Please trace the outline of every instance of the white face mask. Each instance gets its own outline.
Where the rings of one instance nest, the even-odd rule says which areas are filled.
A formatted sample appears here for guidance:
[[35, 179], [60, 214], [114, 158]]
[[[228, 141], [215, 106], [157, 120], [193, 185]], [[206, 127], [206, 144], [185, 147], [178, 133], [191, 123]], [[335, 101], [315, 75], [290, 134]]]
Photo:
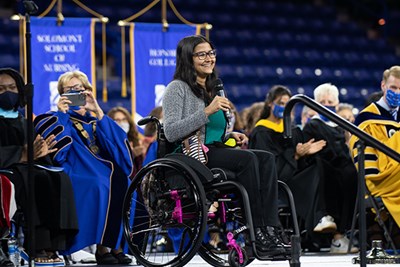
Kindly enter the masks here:
[[130, 126], [128, 122], [122, 122], [117, 124], [126, 132], [127, 134], [130, 129]]

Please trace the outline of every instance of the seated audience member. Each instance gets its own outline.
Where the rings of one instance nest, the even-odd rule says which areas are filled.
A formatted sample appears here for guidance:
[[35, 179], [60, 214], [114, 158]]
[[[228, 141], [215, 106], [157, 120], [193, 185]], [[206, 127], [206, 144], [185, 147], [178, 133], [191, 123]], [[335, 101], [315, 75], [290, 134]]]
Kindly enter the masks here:
[[301, 117], [301, 129], [303, 129], [306, 124], [311, 118], [317, 114], [318, 113], [307, 106], [305, 104], [302, 110]]
[[113, 107], [107, 114], [110, 118], [114, 120], [127, 134], [128, 139], [134, 158], [134, 170], [132, 174], [132, 179], [136, 174], [142, 167], [144, 158], [146, 154], [146, 148], [142, 145], [142, 141], [139, 137], [139, 132], [138, 134], [137, 128], [128, 110], [122, 107]]
[[[334, 234], [330, 250], [333, 253], [346, 253], [349, 243], [348, 238], [343, 234], [351, 228], [351, 224], [357, 192], [357, 172], [351, 159], [350, 154], [345, 138], [344, 130], [339, 127], [321, 114], [317, 114], [304, 127], [303, 132], [306, 140], [314, 139], [315, 141], [326, 140], [326, 146], [320, 151], [315, 154], [321, 160], [324, 179], [325, 183], [326, 205], [326, 210], [331, 216], [322, 218], [320, 222], [322, 224], [330, 223], [334, 220], [337, 226], [337, 232]], [[318, 102], [334, 112], [339, 102], [339, 92], [336, 86], [329, 83], [325, 83], [317, 87], [314, 91], [314, 99]], [[350, 252], [357, 252], [357, 248], [353, 247]]]
[[[122, 207], [125, 193], [128, 187], [133, 169], [133, 161], [127, 136], [124, 130], [103, 112], [93, 94], [91, 85], [86, 75], [79, 71], [62, 73], [58, 81], [58, 91], [61, 96], [57, 105], [58, 111], [40, 115], [36, 119], [36, 128], [47, 121], [54, 120], [50, 127], [44, 133], [59, 132], [56, 137], [58, 151], [53, 156], [54, 161], [65, 169], [72, 181], [77, 209], [80, 230], [70, 247], [64, 253], [70, 254], [93, 244], [97, 244], [97, 250], [95, 254], [97, 264], [129, 264], [132, 260], [124, 254], [119, 246], [122, 236]], [[73, 92], [85, 95], [85, 104], [81, 106], [73, 106], [71, 101], [63, 94]]]
[[[155, 123], [152, 123], [152, 122], [145, 125], [144, 134], [145, 137], [151, 138], [151, 140], [149, 143], [153, 142], [155, 140], [157, 133], [157, 129]], [[152, 109], [148, 116], [152, 116], [158, 118], [161, 123], [162, 123], [163, 119], [163, 113], [162, 106], [159, 106]]]
[[243, 133], [245, 129], [245, 127], [242, 119], [234, 104], [230, 101], [230, 108], [231, 116], [229, 124], [229, 128], [226, 130], [229, 132], [234, 131]]
[[244, 126], [244, 132], [248, 137], [255, 126], [256, 123], [259, 119], [264, 106], [264, 102], [255, 102], [257, 103], [253, 103], [250, 107], [248, 107], [246, 111], [243, 111], [243, 116], [245, 117], [242, 117], [245, 125]]
[[[28, 189], [28, 179], [26, 121], [18, 111], [18, 107], [22, 106], [24, 102], [24, 82], [22, 77], [17, 71], [7, 68], [1, 68], [0, 74], [0, 169], [12, 171], [6, 175], [14, 185], [17, 204], [21, 208], [26, 220], [31, 219], [26, 223], [33, 223], [35, 227], [35, 241], [36, 255], [34, 259], [35, 264], [51, 264], [64, 265], [63, 260], [55, 253], [60, 250], [65, 250], [69, 248], [75, 235], [78, 231], [78, 225], [73, 191], [70, 179], [62, 170], [51, 168], [52, 162], [47, 155], [56, 151], [54, 139], [54, 135], [50, 135], [45, 138], [40, 135], [36, 135], [33, 145], [34, 167], [31, 174], [34, 182], [34, 202], [30, 203], [27, 195]], [[29, 232], [25, 232], [24, 248], [30, 240]], [[30, 208], [33, 216], [28, 218], [27, 215]]]
[[[382, 143], [396, 151], [400, 151], [400, 113], [398, 112], [400, 104], [400, 66], [393, 66], [384, 71], [381, 83], [381, 88], [383, 95], [380, 99], [372, 103], [360, 112], [356, 118], [355, 123], [361, 130], [369, 134], [382, 142]], [[399, 207], [400, 199], [400, 188], [399, 184], [400, 170], [400, 163], [378, 150], [372, 147], [367, 144], [365, 152], [368, 157], [365, 161], [365, 176], [367, 188], [373, 196], [380, 197], [384, 204], [399, 228], [400, 225], [400, 211]], [[358, 150], [356, 147], [359, 138], [353, 135], [350, 140], [350, 145], [355, 164], [357, 165]]]
[[355, 119], [353, 112], [353, 105], [345, 103], [340, 103], [336, 108], [336, 113], [343, 118], [352, 123], [354, 123]]
[[[144, 160], [143, 165], [145, 165], [154, 160], [157, 158], [157, 151], [158, 147], [157, 138], [157, 127], [155, 123], [151, 122], [145, 125], [144, 134], [144, 138], [143, 142], [145, 147], [146, 147], [146, 155]], [[150, 113], [149, 116], [151, 116], [155, 117], [159, 119], [160, 123], [163, 123], [163, 111], [161, 106], [157, 106], [159, 107], [155, 107]]]
[[[258, 121], [249, 138], [249, 148], [268, 151], [275, 155], [277, 168], [278, 178], [288, 184], [293, 193], [296, 204], [296, 209], [299, 215], [305, 223], [305, 228], [308, 232], [308, 237], [316, 226], [319, 219], [328, 216], [325, 206], [324, 181], [320, 174], [321, 168], [320, 163], [310, 156], [321, 150], [327, 144], [323, 139], [316, 142], [312, 139], [305, 144], [301, 129], [298, 127], [292, 128], [292, 141], [286, 139], [283, 134], [283, 112], [286, 105], [292, 95], [289, 89], [281, 85], [276, 85], [271, 88], [266, 97], [264, 108]], [[336, 230], [336, 224], [333, 222], [327, 222], [326, 224], [318, 226], [321, 229], [315, 228], [320, 232], [328, 233]]]
[[[227, 98], [216, 95], [214, 88], [217, 77], [214, 71], [216, 60], [216, 51], [213, 45], [203, 36], [197, 35], [183, 38], [179, 41], [176, 52], [176, 67], [173, 81], [168, 84], [163, 98], [164, 126], [166, 138], [172, 143], [183, 139], [200, 130], [200, 140], [207, 148], [208, 161], [206, 166], [210, 168], [222, 167], [228, 169], [236, 174], [235, 180], [244, 186], [247, 191], [251, 205], [251, 210], [256, 240], [256, 247], [261, 255], [276, 255], [286, 253], [287, 246], [279, 239], [276, 229], [279, 225], [277, 202], [277, 179], [274, 156], [266, 151], [254, 151], [223, 147], [218, 145], [226, 140], [226, 133], [227, 119], [223, 113], [231, 107]], [[235, 139], [239, 147], [248, 140], [244, 134], [232, 132], [228, 136]]]
[[[341, 103], [337, 106], [336, 111], [336, 113], [343, 118], [352, 123], [354, 123], [355, 118], [353, 112], [353, 105], [345, 103]], [[344, 131], [346, 143], [348, 146], [351, 135], [348, 131]]]

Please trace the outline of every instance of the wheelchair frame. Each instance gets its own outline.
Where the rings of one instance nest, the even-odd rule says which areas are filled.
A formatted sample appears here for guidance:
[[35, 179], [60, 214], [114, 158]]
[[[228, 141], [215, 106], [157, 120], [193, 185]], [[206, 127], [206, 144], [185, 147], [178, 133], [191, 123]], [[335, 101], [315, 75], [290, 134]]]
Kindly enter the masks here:
[[[142, 168], [134, 178], [128, 190], [124, 200], [123, 215], [124, 234], [132, 253], [136, 258], [138, 262], [146, 266], [184, 266], [198, 252], [205, 261], [214, 266], [245, 266], [255, 259], [264, 260], [289, 260], [291, 267], [300, 267], [300, 236], [293, 196], [288, 186], [282, 181], [277, 182], [286, 194], [293, 221], [293, 234], [291, 238], [291, 255], [269, 256], [262, 256], [257, 252], [255, 244], [255, 237], [248, 194], [243, 185], [231, 180], [221, 179], [220, 174], [213, 174], [212, 171], [196, 160], [182, 154], [171, 154], [165, 157], [171, 149], [171, 145], [165, 138], [162, 126], [157, 118], [149, 116], [140, 120], [137, 124], [142, 125], [152, 122], [157, 124], [157, 140], [159, 145], [157, 153], [157, 159]], [[149, 237], [144, 238], [145, 243], [134, 244], [133, 234], [137, 234], [143, 230], [133, 233], [132, 214], [132, 204], [138, 200], [140, 205], [146, 206], [144, 195], [150, 196], [147, 191], [143, 191], [143, 187], [146, 187], [148, 176], [154, 176], [153, 172], [168, 173], [168, 168], [180, 172], [187, 184], [178, 189], [181, 195], [174, 190], [152, 194], [169, 198], [169, 204], [174, 205], [170, 212], [166, 208], [161, 216], [163, 222], [170, 222], [174, 221], [176, 225], [189, 223], [183, 217], [186, 211], [182, 210], [181, 198], [192, 194], [187, 188], [193, 184], [194, 191], [192, 200], [199, 201], [199, 205], [195, 202], [194, 207], [203, 207], [202, 211], [197, 208], [199, 227], [195, 232], [195, 238], [188, 246], [181, 236], [178, 256], [167, 255], [168, 260], [164, 263], [151, 262], [149, 258], [154, 256], [146, 256], [146, 252], [153, 253], [148, 248]], [[228, 259], [225, 259], [202, 246], [205, 230], [209, 220], [208, 209], [213, 202], [221, 200], [209, 196], [214, 192], [233, 192], [239, 192], [242, 211], [245, 219], [244, 225], [226, 234], [229, 251]], [[249, 237], [244, 248], [239, 245], [235, 238], [245, 232]], [[160, 220], [149, 213], [154, 213], [148, 205], [143, 212], [149, 214], [148, 225]], [[160, 229], [172, 226], [170, 225], [164, 226], [157, 225]], [[153, 231], [152, 226], [143, 231]], [[138, 250], [138, 245], [142, 245], [142, 250]], [[162, 183], [169, 183], [161, 178]], [[222, 200], [222, 208], [224, 210], [224, 204]], [[189, 181], [189, 176], [194, 182]]]

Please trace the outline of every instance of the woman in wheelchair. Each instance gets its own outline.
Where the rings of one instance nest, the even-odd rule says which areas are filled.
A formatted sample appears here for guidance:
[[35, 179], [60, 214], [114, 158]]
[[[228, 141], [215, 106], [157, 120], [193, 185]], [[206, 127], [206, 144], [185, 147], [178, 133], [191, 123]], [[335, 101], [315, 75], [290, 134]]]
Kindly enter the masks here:
[[251, 206], [251, 211], [256, 239], [256, 249], [263, 255], [274, 255], [283, 254], [290, 246], [282, 242], [276, 230], [279, 224], [277, 204], [278, 200], [277, 185], [277, 177], [274, 157], [271, 153], [264, 151], [235, 149], [225, 146], [223, 142], [229, 138], [234, 138], [239, 147], [247, 142], [247, 137], [240, 133], [226, 133], [227, 119], [224, 115], [230, 108], [228, 99], [217, 95], [215, 88], [217, 77], [215, 71], [216, 51], [212, 43], [211, 43], [201, 35], [184, 37], [178, 44], [176, 52], [176, 67], [173, 81], [167, 86], [163, 101], [165, 135], [169, 142], [175, 142], [186, 138], [194, 133], [199, 132], [200, 141], [206, 145], [208, 161], [205, 165], [210, 168], [223, 168], [235, 173], [235, 180], [244, 186], [248, 193]]

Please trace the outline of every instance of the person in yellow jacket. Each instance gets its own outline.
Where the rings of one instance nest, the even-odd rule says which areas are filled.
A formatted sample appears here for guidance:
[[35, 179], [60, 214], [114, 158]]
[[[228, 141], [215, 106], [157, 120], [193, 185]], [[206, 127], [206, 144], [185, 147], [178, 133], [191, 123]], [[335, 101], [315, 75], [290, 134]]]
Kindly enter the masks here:
[[[392, 66], [391, 68], [384, 71], [381, 83], [381, 87], [383, 95], [377, 102], [373, 102], [360, 112], [354, 123], [362, 130], [379, 140], [384, 144], [396, 151], [400, 151], [400, 115], [398, 111], [400, 104], [400, 66]], [[382, 200], [387, 209], [392, 216], [400, 228], [400, 163], [380, 151], [369, 146], [366, 146], [365, 153], [365, 175], [367, 187], [373, 196], [381, 197]], [[350, 140], [350, 145], [356, 166], [357, 167], [358, 151], [356, 146], [358, 141], [357, 136], [352, 136]]]

